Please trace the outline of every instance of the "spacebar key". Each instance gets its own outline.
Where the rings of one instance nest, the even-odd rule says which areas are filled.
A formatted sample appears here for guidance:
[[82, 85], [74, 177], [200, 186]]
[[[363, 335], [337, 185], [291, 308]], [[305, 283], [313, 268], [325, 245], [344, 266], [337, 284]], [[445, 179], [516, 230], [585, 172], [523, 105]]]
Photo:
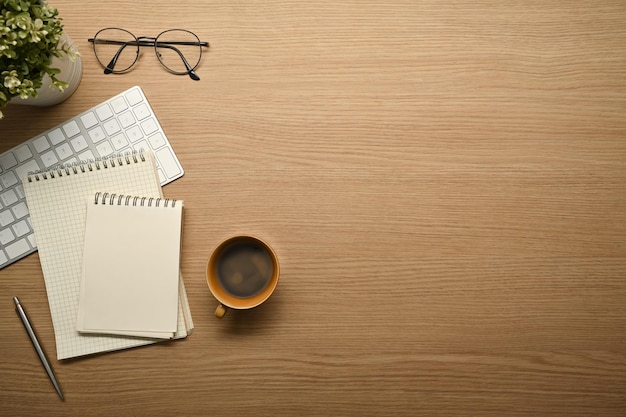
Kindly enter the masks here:
[[159, 162], [160, 167], [164, 170], [168, 178], [169, 179], [180, 174], [181, 171], [177, 162], [169, 148], [163, 148], [155, 153], [157, 158]]

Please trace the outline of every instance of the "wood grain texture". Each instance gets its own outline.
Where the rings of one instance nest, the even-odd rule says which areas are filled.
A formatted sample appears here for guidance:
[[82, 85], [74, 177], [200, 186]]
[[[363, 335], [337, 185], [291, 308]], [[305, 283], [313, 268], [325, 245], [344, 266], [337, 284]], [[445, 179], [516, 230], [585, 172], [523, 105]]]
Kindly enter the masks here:
[[[53, 364], [68, 400], [59, 402], [13, 310], [11, 296], [19, 295], [52, 358], [54, 340], [43, 280], [36, 254], [0, 272], [0, 408], [0, 415], [99, 416], [219, 415], [226, 416], [328, 416], [625, 415], [626, 396], [626, 6], [623, 1], [287, 1], [215, 1], [210, 3], [150, 1], [149, 8], [115, 0], [100, 4], [55, 0], [68, 32], [81, 48], [85, 68], [80, 88], [66, 103], [50, 108], [8, 107], [0, 124], [0, 150], [7, 149], [133, 85], [141, 85], [184, 166], [185, 176], [164, 188], [165, 196], [186, 201], [182, 267], [196, 328], [186, 340]], [[276, 294], [263, 306], [245, 313], [231, 312], [220, 322], [211, 316], [216, 304], [205, 283], [204, 270], [210, 252], [223, 238], [240, 233], [255, 233], [270, 242], [280, 258], [282, 275]], [[149, 37], [174, 26], [189, 29], [212, 44], [198, 71], [200, 83], [168, 74], [148, 49], [131, 72], [120, 76], [103, 76], [86, 39], [106, 26], [118, 26]]]

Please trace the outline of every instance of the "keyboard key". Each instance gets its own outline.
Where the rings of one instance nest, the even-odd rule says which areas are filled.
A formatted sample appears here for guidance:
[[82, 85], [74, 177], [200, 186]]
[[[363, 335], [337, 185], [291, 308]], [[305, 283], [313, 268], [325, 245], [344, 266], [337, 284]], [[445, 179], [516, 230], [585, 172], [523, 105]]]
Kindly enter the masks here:
[[88, 145], [83, 135], [80, 135], [70, 141], [71, 145], [75, 152], [79, 152], [87, 148], [89, 146]]
[[163, 170], [158, 168], [157, 169], [157, 173], [159, 177], [159, 180], [162, 182], [167, 179], [167, 178]]
[[72, 120], [71, 122], [67, 123], [63, 126], [63, 130], [68, 138], [70, 138], [80, 133], [80, 129], [76, 121]]
[[128, 142], [124, 134], [120, 133], [111, 139], [111, 141], [116, 151], [119, 151], [127, 146], [128, 146]]
[[119, 124], [116, 119], [111, 119], [109, 120], [103, 124], [105, 130], [108, 135], [110, 136], [120, 131], [121, 129]]
[[133, 109], [133, 111], [137, 119], [138, 120], [142, 120], [151, 115], [151, 113], [148, 107], [144, 102]]
[[96, 112], [98, 117], [101, 121], [105, 121], [111, 117], [113, 116], [113, 114], [108, 104], [104, 104], [96, 108]]
[[31, 249], [26, 239], [21, 239], [16, 242], [6, 247], [5, 249], [10, 258], [13, 259], [23, 255]]
[[31, 151], [28, 146], [29, 145], [24, 145], [16, 149], [15, 154], [19, 162], [23, 162], [31, 158], [33, 155]]
[[111, 101], [111, 105], [115, 113], [119, 113], [127, 109], [128, 107], [125, 100], [122, 96], [120, 96]]
[[165, 139], [161, 133], [157, 133], [149, 138], [148, 140], [153, 150], [154, 149], [158, 149], [166, 144], [166, 143]]
[[143, 99], [141, 93], [136, 89], [134, 89], [125, 94], [126, 99], [127, 99], [131, 106], [134, 106], [142, 101], [143, 101]]
[[0, 250], [0, 265], [3, 264], [9, 260], [7, 256], [6, 256], [2, 250]]
[[[31, 234], [27, 236], [27, 239], [31, 246], [31, 247], [36, 248], [37, 246], [36, 242], [35, 235], [36, 234], [32, 233]], [[32, 224], [31, 227], [32, 229]]]
[[96, 146], [96, 149], [101, 157], [104, 157], [110, 155], [114, 152], [109, 142], [110, 141], [106, 141], [106, 140]]
[[168, 177], [172, 177], [182, 173], [170, 149], [166, 148], [161, 149], [155, 153], [160, 163], [159, 166], [163, 169]]
[[16, 238], [10, 228], [6, 229], [0, 230], [0, 244], [5, 245], [11, 242]]
[[56, 156], [52, 150], [49, 151], [41, 155], [42, 162], [43, 162], [46, 168], [48, 168], [56, 164], [59, 162]]
[[18, 183], [18, 179], [13, 171], [8, 171], [0, 176], [0, 181], [4, 187], [4, 188], [8, 188]]
[[60, 160], [63, 161], [72, 156], [73, 156], [73, 152], [68, 143], [65, 143], [55, 149], [57, 154], [58, 155]]
[[40, 136], [42, 137], [39, 137], [33, 141], [33, 145], [37, 153], [41, 153], [49, 148], [50, 148], [50, 144], [45, 136]]
[[74, 156], [64, 161], [63, 162], [64, 165], [70, 165], [74, 163], [79, 163], [80, 161], [79, 159]]
[[116, 150], [116, 153], [123, 154], [127, 154], [132, 153], [133, 149], [129, 146], [126, 147], [119, 150]]
[[34, 172], [40, 170], [40, 167], [36, 160], [31, 160], [15, 168], [15, 173], [16, 171], [17, 176], [20, 180], [26, 177], [29, 172]]
[[88, 133], [92, 143], [96, 144], [105, 138], [105, 134], [103, 129], [99, 126], [96, 126], [96, 127], [89, 131]]
[[127, 137], [132, 141], [130, 142], [135, 142], [140, 139], [143, 138], [143, 133], [140, 128], [139, 126], [134, 126], [129, 129], [126, 132]]
[[0, 156], [0, 165], [2, 169], [7, 170], [15, 166], [18, 162], [14, 154], [10, 152], [8, 152]]
[[0, 199], [6, 208], [10, 206], [18, 201], [18, 198], [14, 190], [10, 189], [0, 194]]
[[65, 140], [65, 137], [63, 133], [60, 128], [57, 128], [48, 133], [48, 138], [49, 138], [52, 145], [57, 145]]
[[30, 233], [30, 229], [25, 220], [23, 220], [13, 225], [12, 228], [14, 232], [17, 237], [21, 237], [27, 234], [28, 233]]
[[158, 127], [154, 119], [150, 118], [141, 123], [141, 126], [146, 135], [149, 135], [154, 132], [158, 130]]
[[94, 113], [92, 112], [88, 112], [81, 116], [80, 118], [85, 128], [88, 129], [94, 126], [98, 123], [98, 121]]
[[123, 113], [119, 116], [119, 120], [123, 128], [127, 128], [132, 125], [136, 122], [134, 117], [131, 111], [128, 111]]
[[19, 200], [23, 200], [25, 199], [25, 195], [23, 190], [23, 186], [22, 183], [19, 183], [14, 189], [17, 195]]
[[134, 144], [133, 147], [134, 150], [139, 152], [140, 151], [144, 151], [150, 149], [149, 144], [144, 140]]
[[97, 159], [91, 150], [88, 150], [78, 155], [78, 159], [81, 161], [89, 161]]
[[15, 218], [11, 211], [7, 209], [1, 212], [0, 213], [0, 227], [5, 227], [11, 224], [15, 219]]
[[11, 209], [15, 218], [20, 219], [28, 215], [29, 214], [27, 206], [24, 202], [20, 202], [12, 207]]

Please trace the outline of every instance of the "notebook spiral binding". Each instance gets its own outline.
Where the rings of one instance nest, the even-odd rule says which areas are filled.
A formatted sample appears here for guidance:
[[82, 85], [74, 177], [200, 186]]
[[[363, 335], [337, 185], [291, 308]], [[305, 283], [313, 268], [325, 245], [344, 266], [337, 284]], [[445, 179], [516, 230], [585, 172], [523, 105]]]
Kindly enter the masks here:
[[137, 206], [160, 207], [162, 202], [164, 207], [174, 208], [176, 204], [177, 200], [166, 199], [164, 198], [142, 197], [127, 195], [119, 195], [114, 193], [102, 192], [96, 192], [94, 198], [94, 205], [114, 205]]
[[123, 165], [132, 163], [145, 162], [146, 158], [142, 150], [113, 155], [93, 160], [75, 162], [71, 164], [61, 165], [47, 169], [33, 172], [29, 172], [27, 178], [29, 182], [51, 179], [55, 178], [56, 176], [61, 177], [64, 175], [68, 176], [73, 174], [84, 173], [88, 171], [100, 170]]

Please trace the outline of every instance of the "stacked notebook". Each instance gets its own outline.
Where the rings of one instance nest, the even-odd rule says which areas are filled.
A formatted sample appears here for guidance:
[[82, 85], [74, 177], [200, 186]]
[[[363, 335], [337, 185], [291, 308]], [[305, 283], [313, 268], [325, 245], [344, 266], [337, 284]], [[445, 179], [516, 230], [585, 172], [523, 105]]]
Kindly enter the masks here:
[[68, 166], [31, 174], [22, 179], [25, 194], [37, 243], [49, 301], [57, 346], [57, 358], [62, 359], [144, 345], [166, 339], [185, 337], [194, 329], [180, 267], [183, 201], [164, 199], [153, 155], [148, 152], [119, 155], [102, 160]]
[[[87, 206], [86, 222], [77, 327], [80, 332], [128, 335], [133, 336], [163, 338], [173, 338], [176, 331], [177, 319], [179, 270], [180, 260], [180, 239], [182, 228], [182, 201], [177, 201], [127, 195], [121, 195], [98, 192], [86, 202]], [[115, 259], [115, 273], [110, 273], [111, 259]], [[115, 229], [120, 233], [110, 233]]]

